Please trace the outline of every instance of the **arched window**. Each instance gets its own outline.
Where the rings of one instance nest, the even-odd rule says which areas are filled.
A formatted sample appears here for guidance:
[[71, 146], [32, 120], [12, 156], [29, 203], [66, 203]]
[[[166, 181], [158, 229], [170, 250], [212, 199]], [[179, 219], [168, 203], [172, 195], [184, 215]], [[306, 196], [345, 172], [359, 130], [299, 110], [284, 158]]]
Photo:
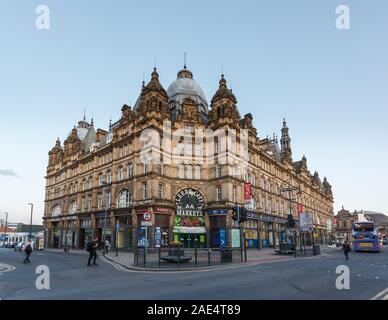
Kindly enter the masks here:
[[195, 179], [199, 180], [200, 178], [201, 180], [201, 167], [200, 165], [196, 165], [195, 168]]
[[52, 213], [51, 211], [52, 216], [57, 216], [61, 214], [61, 206], [59, 204], [55, 205], [52, 209]]
[[131, 202], [132, 198], [131, 192], [127, 189], [125, 189], [121, 191], [118, 198], [118, 208], [125, 208], [129, 207]]
[[178, 175], [180, 179], [183, 179], [184, 177], [184, 165], [182, 164], [180, 164], [178, 170], [179, 170], [179, 174]]
[[75, 201], [71, 202], [70, 207], [70, 214], [75, 214], [77, 211], [77, 203], [78, 202]]
[[187, 179], [191, 179], [193, 178], [193, 174], [192, 165], [188, 165], [187, 168]]

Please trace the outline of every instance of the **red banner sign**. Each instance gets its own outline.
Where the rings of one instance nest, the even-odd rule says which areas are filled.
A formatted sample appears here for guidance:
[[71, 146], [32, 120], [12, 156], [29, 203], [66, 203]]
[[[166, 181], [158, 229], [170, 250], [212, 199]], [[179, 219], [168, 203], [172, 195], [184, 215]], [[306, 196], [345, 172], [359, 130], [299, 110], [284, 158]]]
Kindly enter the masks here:
[[298, 213], [303, 213], [304, 209], [303, 205], [301, 204], [297, 204], [297, 213], [300, 214]]
[[252, 198], [252, 184], [250, 183], [245, 183], [244, 186], [244, 200], [246, 201], [250, 201]]

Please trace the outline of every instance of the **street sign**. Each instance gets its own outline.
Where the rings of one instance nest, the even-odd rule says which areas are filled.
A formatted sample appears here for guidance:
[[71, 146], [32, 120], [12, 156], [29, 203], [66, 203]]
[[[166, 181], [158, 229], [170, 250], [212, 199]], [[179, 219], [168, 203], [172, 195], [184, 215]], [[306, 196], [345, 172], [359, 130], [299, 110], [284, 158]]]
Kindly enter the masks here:
[[313, 217], [311, 213], [300, 213], [299, 216], [299, 227], [300, 231], [313, 231]]
[[151, 219], [151, 214], [149, 212], [145, 212], [143, 215], [143, 219], [146, 221], [150, 221]]
[[145, 226], [144, 227], [148, 226], [152, 226], [153, 225], [152, 221], [141, 221], [141, 226]]

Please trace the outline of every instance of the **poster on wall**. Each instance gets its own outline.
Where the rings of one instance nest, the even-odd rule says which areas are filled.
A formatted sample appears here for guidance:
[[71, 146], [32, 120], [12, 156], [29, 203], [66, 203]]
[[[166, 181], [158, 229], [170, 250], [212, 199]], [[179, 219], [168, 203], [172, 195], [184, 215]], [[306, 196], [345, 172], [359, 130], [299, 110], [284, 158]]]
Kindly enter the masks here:
[[232, 248], [240, 248], [241, 244], [240, 237], [240, 229], [231, 229], [231, 236], [232, 244]]
[[313, 231], [313, 217], [311, 213], [300, 213], [299, 216], [299, 230], [302, 231], [306, 232], [307, 231]]
[[191, 188], [187, 188], [182, 190], [177, 194], [175, 199], [176, 207], [176, 213], [174, 223], [174, 233], [186, 233], [197, 234], [206, 233], [204, 215], [203, 211], [204, 203], [204, 198], [202, 194], [198, 191]]

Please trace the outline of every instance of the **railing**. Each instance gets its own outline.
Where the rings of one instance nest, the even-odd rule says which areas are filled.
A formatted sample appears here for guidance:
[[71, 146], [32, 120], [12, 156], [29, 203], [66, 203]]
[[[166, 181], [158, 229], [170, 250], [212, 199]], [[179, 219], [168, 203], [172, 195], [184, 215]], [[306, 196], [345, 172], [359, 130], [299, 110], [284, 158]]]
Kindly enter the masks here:
[[243, 263], [245, 255], [243, 254], [243, 250], [239, 248], [218, 248], [214, 249], [196, 248], [190, 248], [192, 249], [174, 247], [168, 248], [150, 248], [138, 247], [134, 253], [134, 265], [146, 268], [191, 268], [211, 266], [226, 264]]

